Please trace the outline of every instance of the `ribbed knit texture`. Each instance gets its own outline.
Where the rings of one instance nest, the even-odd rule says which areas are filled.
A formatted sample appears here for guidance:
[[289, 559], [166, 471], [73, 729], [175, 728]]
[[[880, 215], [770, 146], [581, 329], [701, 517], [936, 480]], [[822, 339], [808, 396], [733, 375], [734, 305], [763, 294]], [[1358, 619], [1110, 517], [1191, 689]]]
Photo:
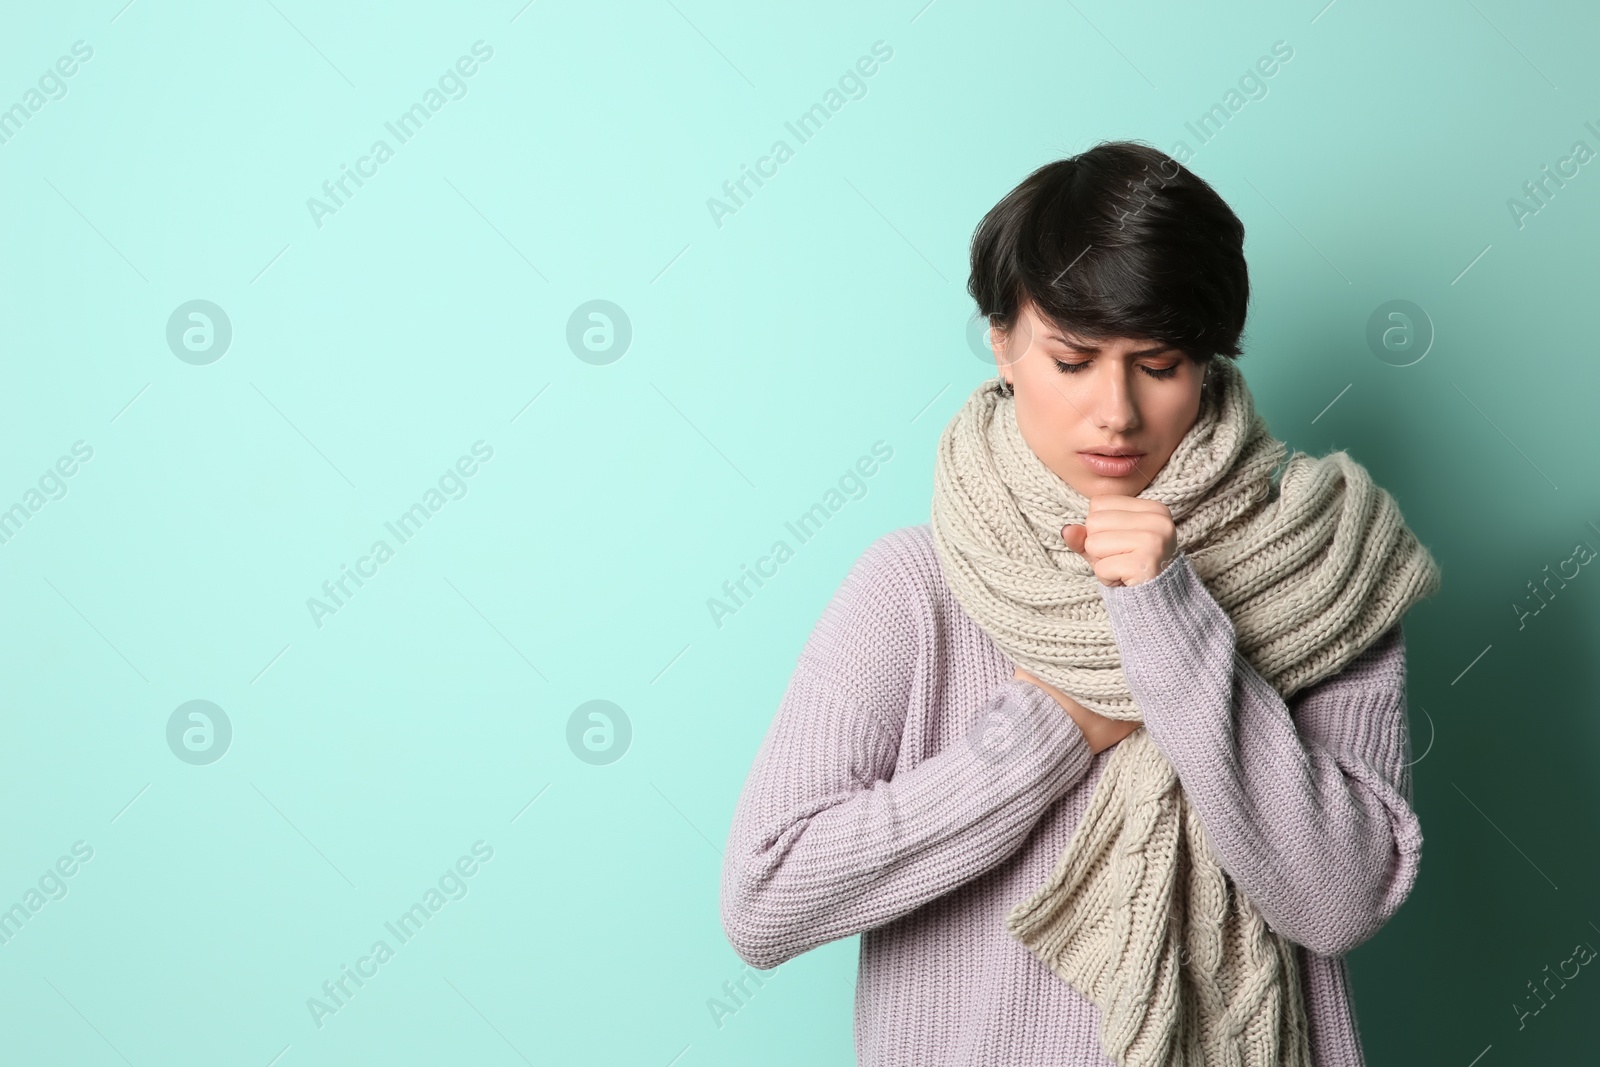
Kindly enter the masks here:
[[[1048, 879], [1006, 918], [1009, 930], [1065, 981], [1102, 1008], [1102, 1049], [1123, 1067], [1312, 1067], [1294, 948], [1229, 881], [1172, 764], [1144, 730], [1118, 744], [1074, 836]], [[1340, 670], [1440, 584], [1437, 565], [1404, 524], [1393, 500], [1344, 452], [1314, 460], [1271, 436], [1236, 365], [1225, 359], [1214, 363], [1196, 421], [1141, 495], [1170, 510], [1180, 548], [1246, 641], [1240, 653], [1284, 697]], [[978, 386], [941, 436], [935, 471], [931, 532], [945, 575], [959, 603], [1009, 658], [1099, 713], [1118, 719], [1139, 720], [1092, 564], [1062, 542], [1062, 524], [1083, 521], [1091, 502], [1035, 455], [1017, 427], [1015, 405], [994, 380]]]
[[[860, 556], [816, 623], [749, 772], [733, 816], [723, 868], [721, 911], [726, 936], [744, 961], [768, 970], [826, 942], [861, 934], [854, 1038], [861, 1067], [1106, 1067], [1097, 1005], [1062, 981], [1005, 930], [1005, 916], [1051, 875], [1118, 745], [1092, 756], [1080, 730], [1046, 692], [1012, 677], [1014, 664], [961, 608], [945, 579], [926, 524], [884, 534]], [[1233, 624], [1180, 553], [1157, 578], [1129, 587], [1100, 587], [1130, 688], [1151, 738], [1173, 766], [1222, 866], [1276, 930], [1294, 943], [1315, 1067], [1364, 1067], [1343, 955], [1375, 934], [1410, 894], [1423, 840], [1410, 800], [1403, 635], [1398, 624], [1337, 674], [1285, 700], [1235, 651]]]

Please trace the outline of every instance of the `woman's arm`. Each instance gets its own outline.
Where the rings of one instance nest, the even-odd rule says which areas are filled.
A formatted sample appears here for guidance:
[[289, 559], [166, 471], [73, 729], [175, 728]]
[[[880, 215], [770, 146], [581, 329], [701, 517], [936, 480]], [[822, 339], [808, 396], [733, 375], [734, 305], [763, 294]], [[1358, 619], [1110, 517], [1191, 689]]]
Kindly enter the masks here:
[[1130, 586], [1102, 588], [1126, 675], [1150, 736], [1173, 764], [1225, 870], [1278, 933], [1318, 954], [1339, 957], [1374, 935], [1408, 897], [1417, 876], [1423, 836], [1410, 804], [1409, 741], [1405, 695], [1405, 648], [1399, 622], [1335, 676], [1294, 695], [1294, 711], [1236, 650], [1233, 623], [1195, 574], [1181, 552], [1156, 578]]
[[932, 607], [890, 549], [891, 534], [873, 544], [854, 565], [812, 632], [746, 780], [734, 814], [722, 870], [721, 917], [729, 941], [743, 960], [766, 970], [824, 943], [888, 923], [999, 865], [1020, 847], [1043, 812], [1085, 774], [1092, 756], [1083, 734], [1045, 691], [1010, 677], [992, 689], [983, 708], [972, 708], [973, 726], [936, 754], [896, 774], [900, 735], [919, 657], [932, 654], [915, 613]]

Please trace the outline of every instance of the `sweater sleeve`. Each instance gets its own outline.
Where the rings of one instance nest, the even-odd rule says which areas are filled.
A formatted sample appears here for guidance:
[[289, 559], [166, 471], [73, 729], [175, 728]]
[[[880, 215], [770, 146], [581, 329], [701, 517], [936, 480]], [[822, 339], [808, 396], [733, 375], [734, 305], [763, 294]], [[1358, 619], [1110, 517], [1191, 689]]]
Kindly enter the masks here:
[[1398, 622], [1337, 674], [1293, 695], [1293, 709], [1236, 650], [1233, 623], [1180, 553], [1156, 578], [1129, 587], [1101, 587], [1129, 686], [1152, 740], [1171, 761], [1221, 863], [1241, 891], [1258, 907], [1275, 931], [1323, 956], [1342, 956], [1374, 935], [1408, 897], [1418, 873], [1422, 836], [1411, 798], [1403, 632]]
[[1030, 683], [1009, 678], [990, 691], [981, 706], [955, 709], [965, 726], [944, 749], [907, 767], [899, 759], [901, 731], [912, 702], [941, 691], [941, 685], [913, 686], [920, 656], [931, 655], [929, 597], [879, 539], [857, 561], [812, 631], [755, 759], [735, 808], [721, 872], [721, 916], [725, 934], [742, 960], [767, 970], [815, 947], [892, 921], [996, 867], [1019, 849], [1044, 811], [1086, 773], [1092, 756], [1084, 734], [1048, 694]]

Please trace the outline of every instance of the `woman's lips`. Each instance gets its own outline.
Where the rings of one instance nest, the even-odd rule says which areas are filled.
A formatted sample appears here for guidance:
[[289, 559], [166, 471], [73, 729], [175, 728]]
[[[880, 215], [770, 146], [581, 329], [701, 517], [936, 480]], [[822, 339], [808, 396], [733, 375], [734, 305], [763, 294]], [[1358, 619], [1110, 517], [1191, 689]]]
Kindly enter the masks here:
[[1090, 469], [1103, 476], [1112, 477], [1123, 477], [1132, 473], [1138, 468], [1138, 461], [1143, 458], [1143, 453], [1126, 456], [1108, 456], [1090, 452], [1078, 452], [1079, 456]]

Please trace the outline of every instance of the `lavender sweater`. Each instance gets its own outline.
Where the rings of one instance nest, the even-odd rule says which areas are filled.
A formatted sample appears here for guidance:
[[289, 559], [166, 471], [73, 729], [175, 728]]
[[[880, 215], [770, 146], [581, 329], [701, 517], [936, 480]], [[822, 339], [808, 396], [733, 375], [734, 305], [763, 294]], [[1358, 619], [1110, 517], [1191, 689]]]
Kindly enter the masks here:
[[[859, 557], [812, 631], [737, 802], [722, 870], [720, 918], [729, 941], [743, 961], [765, 971], [827, 942], [861, 933], [854, 1023], [857, 1058], [862, 1067], [1109, 1065], [1097, 1039], [1101, 1011], [1028, 953], [1004, 928], [1004, 914], [1042, 884], [1060, 857], [1113, 749], [1092, 755], [1082, 732], [1046, 692], [1012, 677], [1014, 666], [961, 608], [943, 578], [928, 524], [884, 534]], [[1153, 741], [1172, 762], [1224, 868], [1276, 931], [1298, 944], [1316, 1067], [1359, 1067], [1364, 1063], [1343, 954], [1372, 937], [1405, 900], [1417, 876], [1422, 839], [1410, 792], [1404, 644], [1399, 622], [1338, 675], [1295, 694], [1288, 705], [1234, 649], [1234, 626], [1180, 553], [1156, 578], [1130, 587], [1101, 587], [1129, 686]]]

